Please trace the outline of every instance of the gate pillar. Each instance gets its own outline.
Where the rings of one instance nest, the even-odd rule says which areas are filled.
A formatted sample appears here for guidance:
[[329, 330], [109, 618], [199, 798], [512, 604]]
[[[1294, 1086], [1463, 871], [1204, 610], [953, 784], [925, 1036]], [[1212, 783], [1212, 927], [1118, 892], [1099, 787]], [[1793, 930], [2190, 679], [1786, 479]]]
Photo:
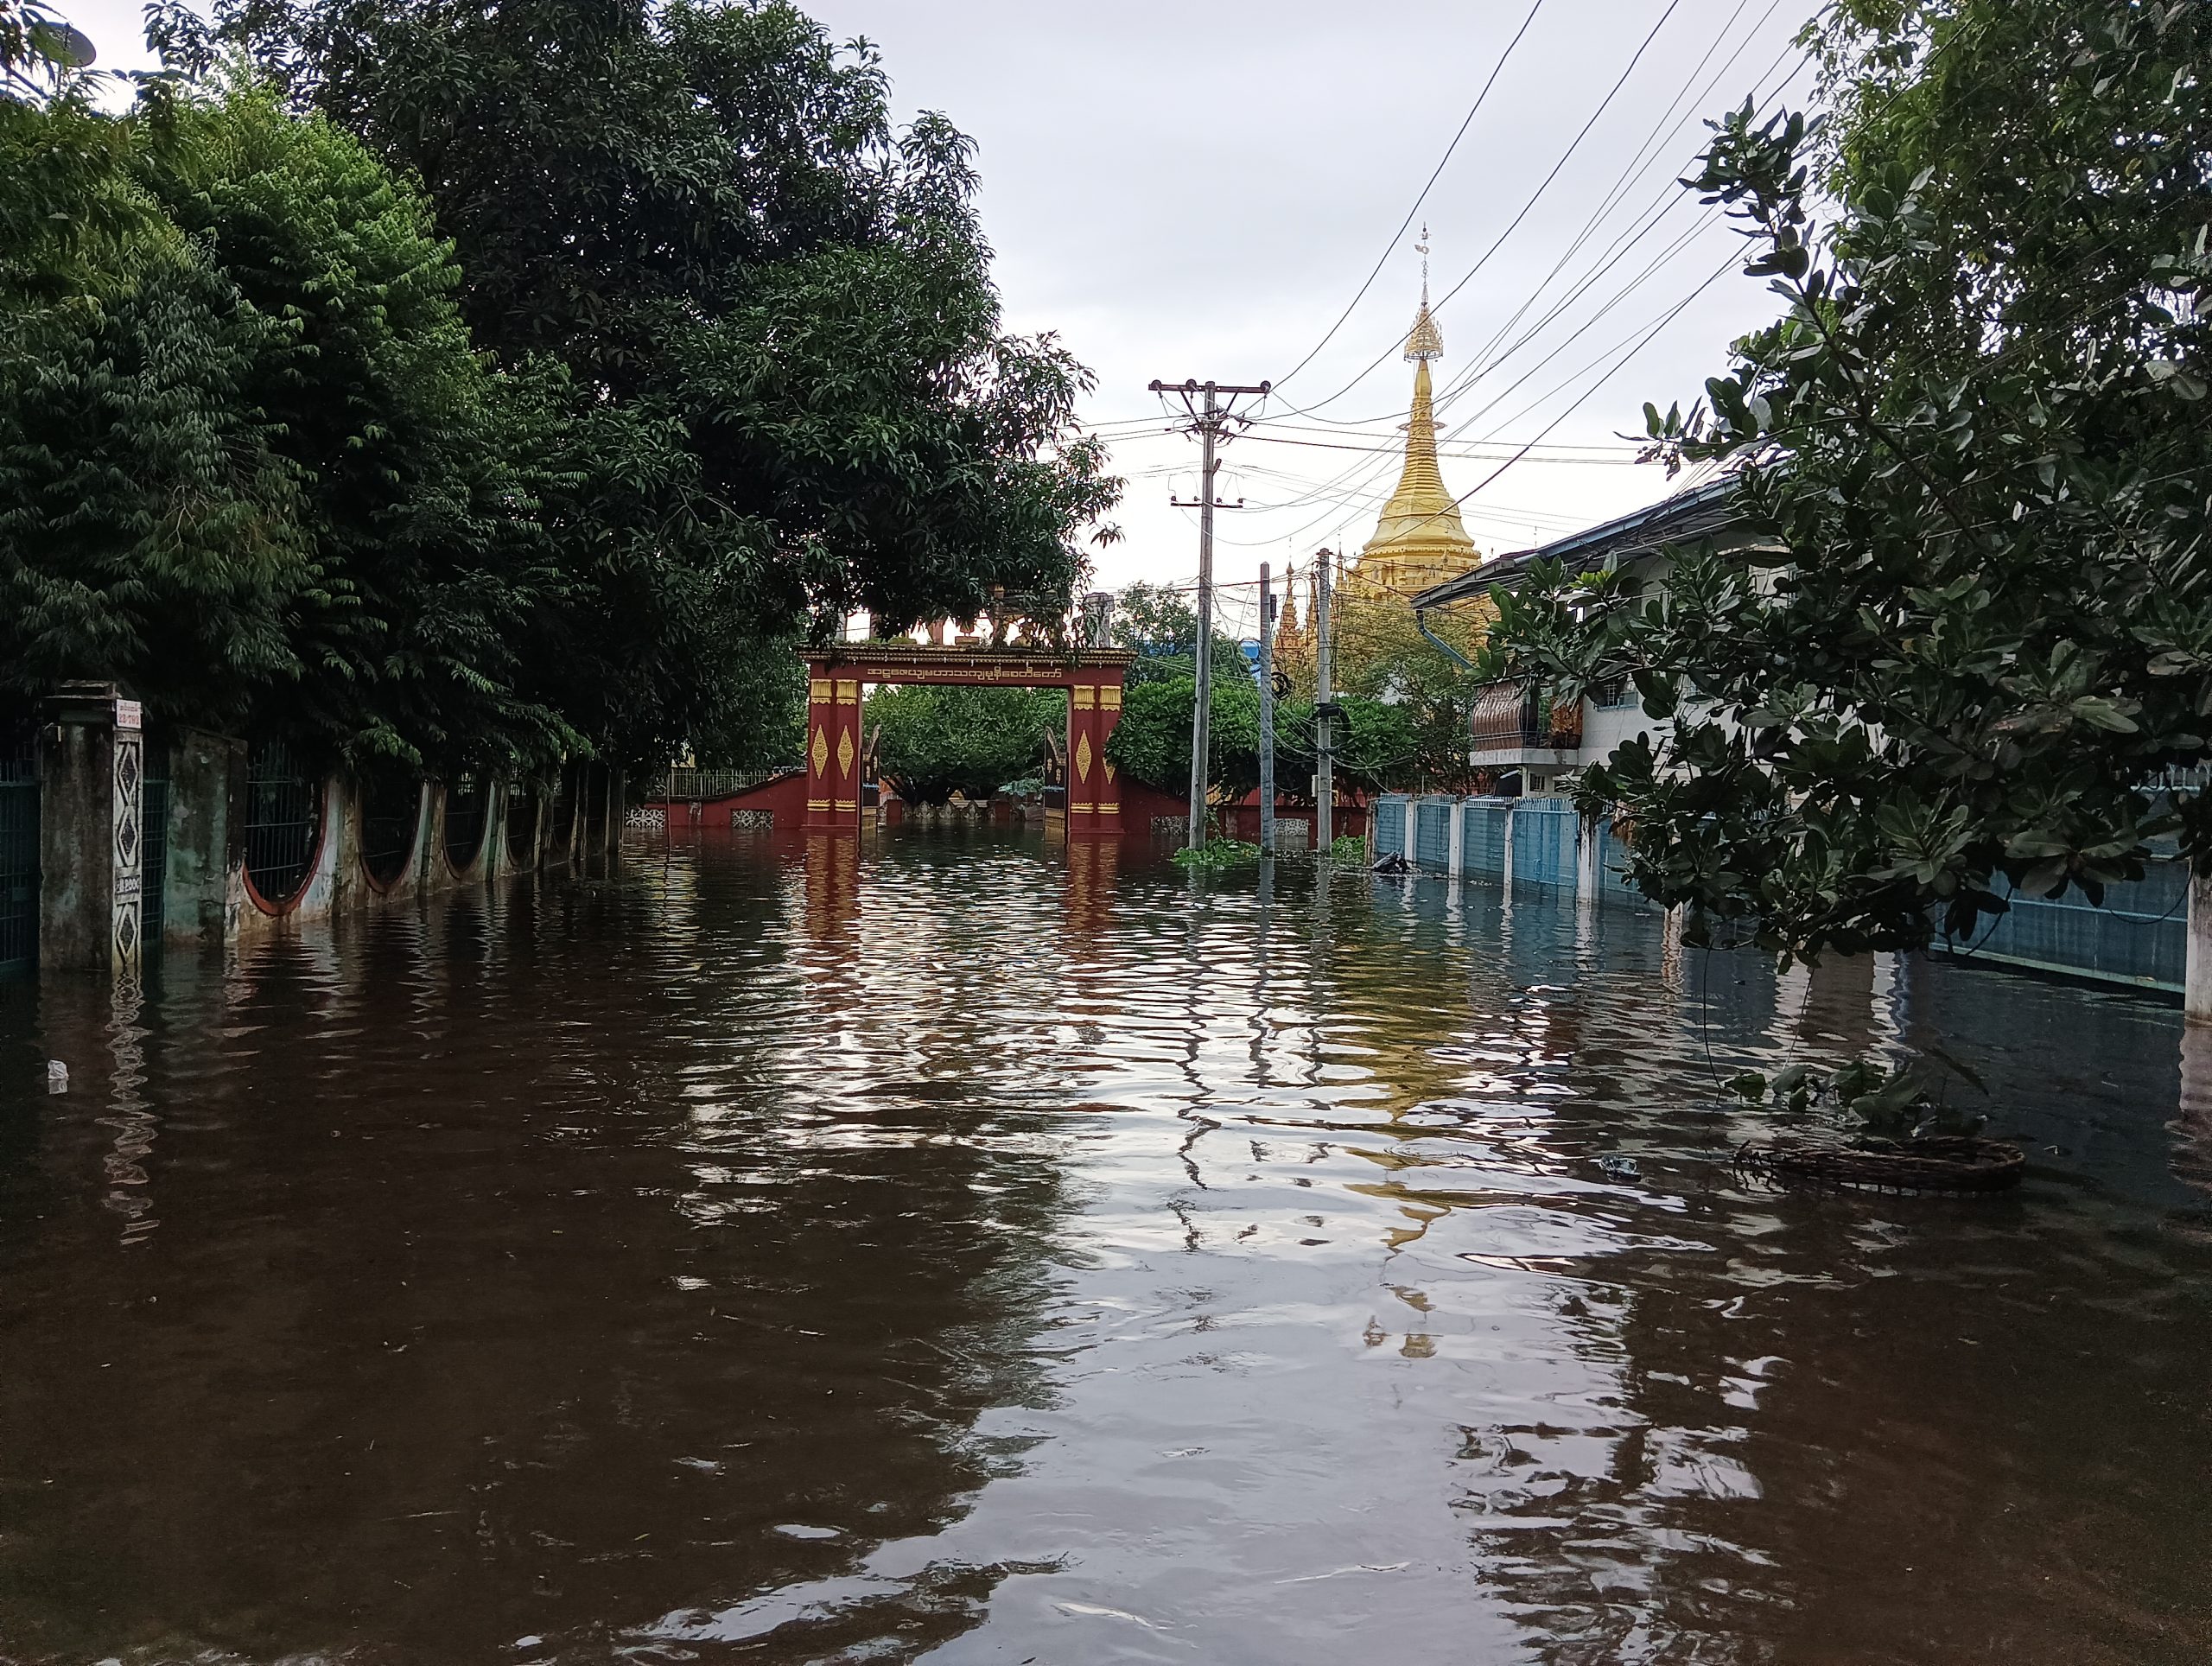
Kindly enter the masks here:
[[1106, 744], [1120, 719], [1122, 691], [1118, 673], [1083, 671], [1070, 689], [1068, 829], [1116, 835], [1122, 830], [1118, 772], [1106, 756]]
[[1120, 721], [1123, 691], [1121, 677], [1117, 674], [1099, 684], [1095, 728], [1101, 770], [1096, 823], [1103, 833], [1117, 834], [1122, 830], [1117, 767], [1107, 758], [1107, 745]]
[[45, 703], [41, 812], [42, 887], [40, 893], [39, 961], [48, 969], [101, 971], [135, 979], [140, 966], [141, 933], [143, 744], [138, 703], [120, 696], [112, 684], [70, 684]]
[[1097, 813], [1097, 789], [1102, 778], [1103, 760], [1100, 755], [1096, 731], [1097, 688], [1094, 683], [1077, 680], [1070, 687], [1066, 823], [1069, 834], [1095, 830]]
[[806, 828], [825, 830], [857, 825], [859, 810], [860, 722], [861, 681], [856, 677], [836, 677], [830, 664], [810, 664], [807, 751]]

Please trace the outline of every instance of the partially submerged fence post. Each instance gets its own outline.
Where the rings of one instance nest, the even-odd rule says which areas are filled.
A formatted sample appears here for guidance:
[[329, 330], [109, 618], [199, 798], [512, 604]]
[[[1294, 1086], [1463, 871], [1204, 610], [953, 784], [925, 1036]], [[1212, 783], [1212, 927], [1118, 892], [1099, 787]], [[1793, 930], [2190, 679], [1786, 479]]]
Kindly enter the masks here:
[[139, 703], [120, 697], [114, 684], [67, 683], [44, 703], [41, 755], [39, 961], [44, 968], [135, 976], [140, 966], [143, 758]]
[[1598, 900], [1604, 877], [1603, 849], [1607, 823], [1604, 818], [1586, 814], [1578, 819], [1576, 891], [1580, 900], [1586, 905]]
[[2191, 1023], [2212, 1023], [2212, 876], [2192, 867], [2188, 883], [2184, 1005], [2185, 1020]]
[[230, 876], [243, 860], [247, 745], [242, 740], [187, 728], [175, 731], [170, 745], [169, 821], [165, 882], [164, 934], [168, 939], [221, 943], [233, 939], [238, 929]]

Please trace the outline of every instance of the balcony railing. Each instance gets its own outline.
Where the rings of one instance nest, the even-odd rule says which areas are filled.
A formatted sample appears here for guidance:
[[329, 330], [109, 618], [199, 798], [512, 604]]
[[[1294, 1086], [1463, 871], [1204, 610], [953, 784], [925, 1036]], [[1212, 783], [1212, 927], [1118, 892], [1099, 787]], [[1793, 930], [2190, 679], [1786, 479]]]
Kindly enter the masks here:
[[649, 795], [672, 802], [711, 799], [724, 797], [759, 785], [789, 773], [789, 769], [743, 771], [729, 769], [679, 767], [665, 772], [661, 779], [645, 782]]
[[1471, 718], [1471, 745], [1476, 753], [1505, 750], [1572, 750], [1580, 747], [1582, 732], [1581, 702], [1578, 699], [1547, 701], [1542, 690], [1519, 681], [1490, 684], [1477, 696]]

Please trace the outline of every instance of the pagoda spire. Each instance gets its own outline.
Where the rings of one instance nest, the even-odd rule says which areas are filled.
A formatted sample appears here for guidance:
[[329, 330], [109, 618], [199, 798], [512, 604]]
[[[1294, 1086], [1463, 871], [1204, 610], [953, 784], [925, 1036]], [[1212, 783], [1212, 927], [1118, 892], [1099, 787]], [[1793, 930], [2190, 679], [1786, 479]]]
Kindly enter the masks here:
[[1357, 563], [1357, 572], [1374, 584], [1409, 593], [1471, 569], [1481, 559], [1462, 522], [1457, 504], [1442, 480], [1437, 456], [1431, 362], [1444, 356], [1442, 335], [1431, 313], [1427, 275], [1427, 230], [1424, 225], [1420, 249], [1423, 258], [1422, 299], [1405, 345], [1404, 357], [1416, 366], [1405, 455], [1400, 480]]

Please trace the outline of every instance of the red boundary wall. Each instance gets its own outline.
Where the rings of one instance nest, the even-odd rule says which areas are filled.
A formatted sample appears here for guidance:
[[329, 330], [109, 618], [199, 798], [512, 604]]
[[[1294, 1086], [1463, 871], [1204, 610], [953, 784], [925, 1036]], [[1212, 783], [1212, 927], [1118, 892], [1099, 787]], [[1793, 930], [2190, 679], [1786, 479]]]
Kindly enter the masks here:
[[696, 800], [678, 800], [667, 804], [667, 825], [671, 830], [700, 828], [728, 830], [734, 811], [770, 811], [776, 831], [803, 829], [806, 820], [806, 773], [797, 768], [759, 785], [734, 793]]

